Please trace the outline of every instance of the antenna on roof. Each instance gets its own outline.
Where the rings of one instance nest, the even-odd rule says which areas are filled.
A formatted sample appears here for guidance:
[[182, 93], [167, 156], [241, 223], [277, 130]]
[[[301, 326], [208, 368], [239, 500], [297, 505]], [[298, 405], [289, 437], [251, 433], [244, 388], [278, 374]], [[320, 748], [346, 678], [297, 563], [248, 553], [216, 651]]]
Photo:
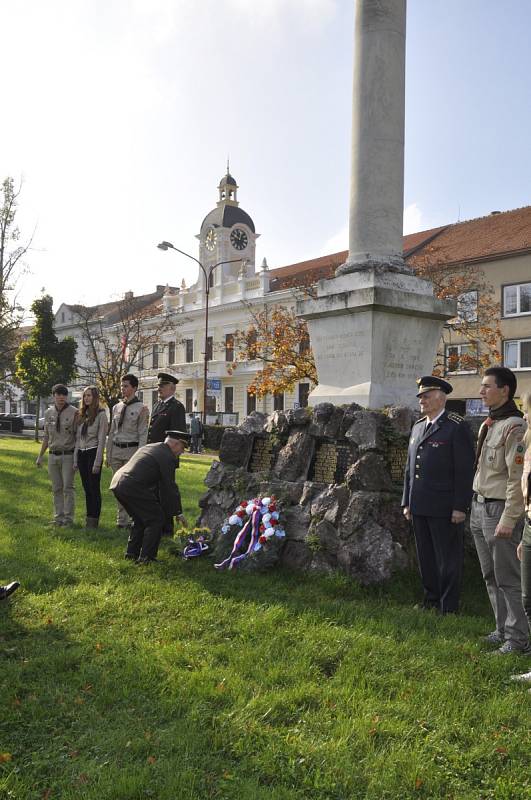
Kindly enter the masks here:
[[460, 222], [460, 203], [458, 206], [458, 213], [457, 222]]
[[227, 175], [231, 174], [230, 173], [229, 166], [229, 154], [227, 157]]

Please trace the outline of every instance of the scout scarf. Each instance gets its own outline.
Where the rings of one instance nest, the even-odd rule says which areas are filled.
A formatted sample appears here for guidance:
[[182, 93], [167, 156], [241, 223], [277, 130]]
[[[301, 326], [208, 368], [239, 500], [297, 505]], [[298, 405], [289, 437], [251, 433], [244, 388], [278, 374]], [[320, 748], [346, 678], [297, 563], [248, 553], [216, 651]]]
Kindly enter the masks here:
[[99, 408], [95, 416], [94, 420], [90, 421], [90, 418], [88, 414], [82, 418], [83, 422], [81, 429], [81, 438], [85, 438], [88, 430], [89, 424], [94, 424], [99, 414], [103, 413], [103, 409]]
[[56, 431], [60, 433], [60, 416], [63, 411], [69, 406], [69, 403], [65, 403], [65, 405], [59, 410], [58, 411], [56, 407], [57, 412], [56, 427]]
[[127, 409], [129, 406], [135, 404], [133, 403], [141, 402], [137, 396], [134, 396], [129, 402], [123, 401], [124, 403], [123, 407], [121, 411], [118, 423], [118, 430], [122, 427]]
[[523, 414], [516, 405], [513, 400], [509, 400], [505, 404], [498, 408], [489, 411], [489, 415], [482, 426], [478, 440], [476, 456], [474, 466], [474, 471], [477, 469], [483, 445], [490, 427], [497, 421], [513, 417], [518, 417], [523, 418]]

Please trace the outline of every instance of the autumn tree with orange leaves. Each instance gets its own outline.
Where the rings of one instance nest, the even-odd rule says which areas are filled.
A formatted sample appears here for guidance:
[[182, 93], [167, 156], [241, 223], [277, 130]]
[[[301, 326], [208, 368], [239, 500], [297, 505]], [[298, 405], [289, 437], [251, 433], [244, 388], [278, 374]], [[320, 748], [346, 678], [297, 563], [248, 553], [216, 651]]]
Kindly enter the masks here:
[[501, 361], [499, 346], [501, 339], [499, 302], [496, 300], [494, 286], [488, 282], [480, 265], [441, 263], [442, 256], [434, 245], [425, 249], [420, 256], [416, 256], [409, 261], [417, 276], [433, 282], [434, 292], [439, 299], [457, 299], [457, 316], [447, 322], [444, 327], [433, 370], [434, 374], [440, 374], [464, 371], [478, 371]]
[[262, 397], [268, 394], [280, 393], [291, 390], [300, 381], [308, 381], [317, 385], [317, 373], [306, 324], [303, 320], [296, 317], [293, 309], [278, 305], [262, 307], [258, 309], [248, 305], [251, 321], [248, 328], [236, 332], [233, 338], [238, 359], [229, 366], [229, 373], [236, 369], [239, 361], [261, 361], [262, 369], [258, 371], [248, 389], [250, 393]]

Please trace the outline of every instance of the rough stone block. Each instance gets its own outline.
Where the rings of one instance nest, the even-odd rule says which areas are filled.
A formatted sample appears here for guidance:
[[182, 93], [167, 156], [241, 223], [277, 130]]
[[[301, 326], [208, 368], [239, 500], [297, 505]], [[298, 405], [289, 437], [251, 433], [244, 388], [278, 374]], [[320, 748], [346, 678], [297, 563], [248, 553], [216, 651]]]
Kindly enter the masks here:
[[275, 475], [283, 480], [290, 481], [304, 480], [307, 475], [314, 449], [315, 439], [305, 431], [296, 429], [290, 433], [287, 444], [280, 450], [274, 470]]
[[353, 422], [345, 434], [345, 438], [353, 442], [359, 447], [360, 451], [373, 450], [385, 451], [386, 445], [385, 417], [381, 413], [372, 411], [361, 410], [354, 413], [353, 418]]
[[267, 416], [261, 412], [257, 411], [253, 411], [248, 417], [247, 416], [239, 427], [239, 431], [249, 434], [253, 433], [258, 434], [262, 433], [266, 424]]
[[356, 490], [361, 489], [367, 491], [392, 491], [394, 487], [389, 473], [387, 464], [383, 456], [372, 452], [368, 452], [361, 457], [347, 472], [346, 480], [348, 487], [352, 490]]
[[227, 429], [224, 434], [221, 442], [220, 453], [220, 461], [227, 464], [239, 467], [245, 467], [249, 460], [251, 453], [253, 440], [253, 436], [248, 435], [237, 430], [231, 429]]

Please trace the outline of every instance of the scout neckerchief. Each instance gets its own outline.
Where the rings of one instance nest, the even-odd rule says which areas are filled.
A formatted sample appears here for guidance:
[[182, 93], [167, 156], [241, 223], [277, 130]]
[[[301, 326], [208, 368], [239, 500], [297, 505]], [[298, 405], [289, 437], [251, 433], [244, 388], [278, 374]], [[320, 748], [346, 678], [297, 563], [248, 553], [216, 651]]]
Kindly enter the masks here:
[[57, 412], [56, 425], [56, 431], [60, 433], [60, 416], [63, 411], [70, 405], [67, 401], [59, 411], [56, 406], [56, 410]]
[[476, 456], [474, 466], [474, 471], [476, 470], [479, 462], [483, 445], [490, 427], [497, 421], [513, 417], [518, 417], [523, 418], [523, 414], [516, 405], [512, 399], [496, 409], [491, 409], [488, 416], [481, 429], [478, 441]]
[[139, 398], [136, 395], [128, 402], [124, 400], [123, 403], [123, 407], [120, 413], [118, 424], [118, 430], [122, 427], [125, 417], [127, 407], [137, 402], [141, 402]]
[[84, 420], [81, 429], [81, 437], [86, 438], [87, 431], [90, 424], [94, 424], [99, 414], [103, 413], [103, 409], [99, 408], [92, 422], [90, 422], [90, 418], [88, 414], [81, 418]]

